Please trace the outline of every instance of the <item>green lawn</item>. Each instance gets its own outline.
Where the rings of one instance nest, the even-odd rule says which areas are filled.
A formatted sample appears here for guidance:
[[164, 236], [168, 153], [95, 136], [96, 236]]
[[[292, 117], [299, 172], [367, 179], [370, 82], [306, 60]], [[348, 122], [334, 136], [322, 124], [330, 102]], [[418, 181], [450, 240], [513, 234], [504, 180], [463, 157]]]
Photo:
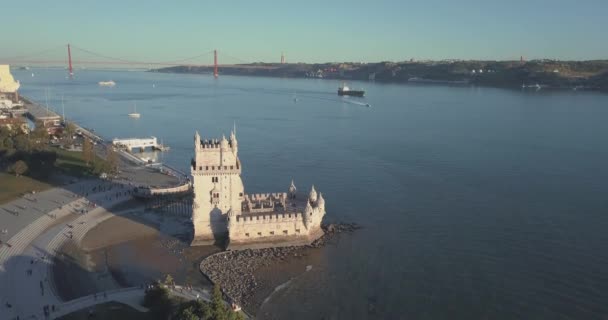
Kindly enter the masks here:
[[[33, 191], [31, 190], [42, 191], [51, 188], [52, 184], [26, 176], [15, 177], [15, 175], [4, 172], [0, 172], [0, 203], [5, 203], [15, 199], [25, 193]], [[55, 165], [58, 171], [69, 176], [80, 177], [84, 177], [94, 175], [92, 168], [86, 166], [83, 160], [82, 152], [72, 152], [57, 148], [52, 148], [57, 154], [57, 159]], [[99, 164], [106, 162], [102, 158], [96, 157], [96, 163]]]
[[[58, 168], [66, 174], [77, 177], [87, 176], [93, 174], [93, 170], [91, 167], [87, 167], [83, 159], [83, 153], [79, 151], [75, 151], [73, 152], [58, 148], [52, 148], [51, 150], [55, 151], [57, 155], [56, 167]], [[95, 157], [94, 164], [98, 165], [105, 164], [105, 159], [101, 158], [96, 155]]]
[[[103, 304], [100, 304], [90, 308], [86, 308], [61, 317], [57, 320], [80, 320], [99, 319], [122, 320], [144, 320], [149, 319], [149, 315], [138, 311], [124, 304], [115, 302], [108, 302]], [[93, 309], [94, 317], [89, 317], [89, 311]]]
[[48, 189], [52, 187], [50, 184], [33, 179], [29, 177], [25, 176], [16, 177], [15, 175], [2, 172], [0, 172], [0, 203], [8, 202], [20, 196], [24, 193], [30, 192], [33, 190], [38, 191], [42, 191]]

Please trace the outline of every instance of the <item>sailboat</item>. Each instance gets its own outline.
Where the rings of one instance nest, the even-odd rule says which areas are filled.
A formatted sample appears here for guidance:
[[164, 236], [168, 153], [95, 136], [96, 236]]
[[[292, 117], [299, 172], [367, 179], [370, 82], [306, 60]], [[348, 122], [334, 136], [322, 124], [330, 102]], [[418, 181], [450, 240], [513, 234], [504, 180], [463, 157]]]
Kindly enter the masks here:
[[136, 108], [136, 103], [134, 104], [134, 108], [133, 112], [128, 114], [129, 117], [134, 118], [140, 118], [140, 113], [137, 113]]

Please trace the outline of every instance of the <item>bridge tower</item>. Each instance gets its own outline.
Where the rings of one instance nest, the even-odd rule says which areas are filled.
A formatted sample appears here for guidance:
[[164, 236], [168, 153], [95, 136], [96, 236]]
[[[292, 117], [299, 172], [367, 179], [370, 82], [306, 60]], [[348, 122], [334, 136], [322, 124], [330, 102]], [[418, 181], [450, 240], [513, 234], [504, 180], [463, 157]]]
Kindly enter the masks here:
[[70, 78], [73, 77], [73, 71], [71, 55], [71, 51], [70, 44], [67, 44], [68, 58], [68, 62], [69, 74]]
[[283, 51], [281, 54], [281, 64], [284, 64], [285, 62], [285, 57]]
[[217, 78], [219, 74], [218, 73], [218, 65], [217, 54], [217, 50], [214, 50], [214, 77]]

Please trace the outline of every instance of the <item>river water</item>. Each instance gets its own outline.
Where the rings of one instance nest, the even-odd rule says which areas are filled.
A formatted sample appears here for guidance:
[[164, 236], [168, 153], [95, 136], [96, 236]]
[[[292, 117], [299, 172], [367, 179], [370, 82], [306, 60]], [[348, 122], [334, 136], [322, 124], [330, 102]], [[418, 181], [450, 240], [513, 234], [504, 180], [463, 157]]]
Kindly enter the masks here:
[[[61, 113], [61, 95], [65, 96], [65, 116], [95, 130], [105, 138], [154, 135], [172, 148], [161, 160], [188, 171], [195, 129], [204, 137], [222, 137], [236, 124], [245, 186], [248, 193], [286, 191], [292, 178], [300, 189], [309, 189], [312, 183], [327, 199], [327, 221], [358, 222], [364, 229], [338, 239], [335, 245], [324, 248], [313, 269], [291, 281], [261, 308], [266, 317], [299, 319], [438, 318], [496, 319], [531, 318], [537, 319], [598, 318], [608, 316], [608, 165], [608, 96], [590, 92], [515, 91], [488, 88], [406, 85], [353, 82], [350, 86], [366, 88], [367, 98], [339, 98], [335, 92], [340, 82], [326, 80], [263, 78], [223, 76], [165, 74], [138, 72], [78, 71], [75, 80], [66, 80], [64, 70], [39, 69], [13, 72], [22, 83], [21, 93], [44, 103], [47, 91], [50, 106]], [[112, 79], [118, 84], [113, 88], [100, 88], [96, 82]], [[139, 120], [127, 117], [135, 102], [142, 116]]]

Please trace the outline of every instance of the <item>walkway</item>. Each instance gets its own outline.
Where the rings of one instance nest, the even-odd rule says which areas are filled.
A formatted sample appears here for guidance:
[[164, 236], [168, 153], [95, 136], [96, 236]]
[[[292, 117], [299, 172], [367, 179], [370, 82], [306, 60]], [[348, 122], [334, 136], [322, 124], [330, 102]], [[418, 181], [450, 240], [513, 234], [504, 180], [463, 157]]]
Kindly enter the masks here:
[[[88, 181], [76, 186], [76, 190], [86, 197], [81, 197], [70, 191], [56, 188], [44, 193], [31, 195], [26, 199], [32, 203], [29, 207], [17, 205], [21, 199], [12, 202], [2, 207], [16, 207], [20, 209], [19, 214], [5, 215], [0, 216], [0, 221], [6, 225], [13, 223], [12, 227], [32, 221], [17, 232], [7, 232], [7, 235], [13, 235], [7, 240], [3, 240], [3, 244], [0, 248], [0, 319], [10, 319], [19, 315], [21, 317], [43, 311], [41, 306], [59, 303], [59, 299], [55, 295], [50, 285], [50, 264], [54, 250], [48, 251], [63, 242], [56, 240], [59, 235], [64, 238], [69, 238], [64, 228], [70, 228], [64, 224], [73, 220], [84, 221], [91, 219], [97, 219], [108, 208], [131, 198], [127, 187], [110, 182]], [[64, 195], [63, 199], [51, 201], [55, 205], [49, 205], [47, 198], [50, 194], [55, 195]], [[77, 228], [85, 233], [84, 228]], [[43, 209], [51, 209], [47, 213]], [[73, 190], [75, 185], [70, 186]]]
[[[81, 297], [67, 302], [55, 304], [55, 312], [50, 312], [51, 318], [55, 319], [76, 311], [92, 307], [96, 305], [113, 301], [125, 304], [141, 312], [146, 312], [149, 310], [141, 305], [145, 295], [145, 290], [139, 287], [125, 288], [103, 292]], [[178, 296], [187, 300], [196, 300], [211, 301], [211, 297], [208, 291], [195, 288], [190, 289], [180, 286], [176, 286], [169, 289], [169, 293], [174, 296]], [[29, 317], [36, 316], [43, 320], [44, 316], [42, 311]]]

